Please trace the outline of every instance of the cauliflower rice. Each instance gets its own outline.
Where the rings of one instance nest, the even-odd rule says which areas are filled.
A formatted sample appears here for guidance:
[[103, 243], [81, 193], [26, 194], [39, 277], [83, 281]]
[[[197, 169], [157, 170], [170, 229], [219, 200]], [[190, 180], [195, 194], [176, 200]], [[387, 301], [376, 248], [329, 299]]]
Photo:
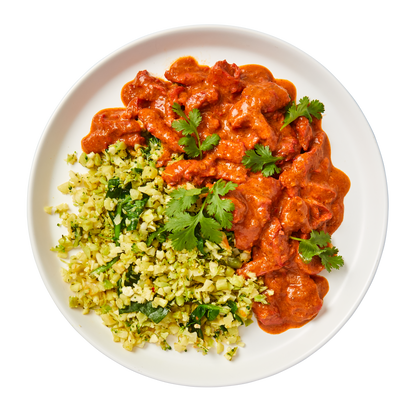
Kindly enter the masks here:
[[[147, 343], [157, 344], [164, 350], [172, 349], [185, 353], [191, 346], [205, 354], [213, 347], [229, 361], [244, 344], [239, 336], [239, 326], [252, 324], [252, 303], [256, 301], [265, 303], [264, 282], [252, 275], [248, 278], [237, 275], [234, 269], [250, 259], [250, 253], [240, 251], [234, 247], [233, 237], [225, 237], [221, 245], [205, 241], [203, 254], [197, 249], [190, 251], [175, 251], [158, 229], [166, 222], [165, 207], [171, 197], [167, 194], [173, 189], [166, 185], [160, 175], [164, 168], [156, 168], [156, 163], [161, 153], [160, 143], [154, 137], [147, 148], [138, 146], [129, 150], [123, 142], [116, 143], [100, 154], [82, 154], [78, 162], [89, 171], [82, 173], [70, 172], [68, 181], [58, 187], [62, 193], [71, 195], [77, 213], [71, 212], [67, 204], [44, 208], [47, 213], [59, 213], [61, 224], [69, 230], [53, 249], [65, 263], [62, 273], [63, 280], [68, 283], [73, 294], [69, 299], [70, 308], [82, 308], [84, 315], [94, 310], [111, 332], [115, 342], [121, 342], [124, 349], [132, 351], [136, 346], [142, 348]], [[127, 213], [115, 216], [118, 199], [107, 196], [109, 181], [118, 178], [121, 186], [130, 187], [129, 194], [133, 204], [144, 199], [145, 205], [134, 231], [123, 227], [133, 222]], [[118, 225], [122, 226], [118, 240], [114, 239], [114, 228]], [[69, 164], [77, 163], [76, 153], [66, 159]], [[175, 154], [172, 159], [178, 160], [183, 157]], [[196, 322], [194, 317], [199, 311], [200, 315]]]

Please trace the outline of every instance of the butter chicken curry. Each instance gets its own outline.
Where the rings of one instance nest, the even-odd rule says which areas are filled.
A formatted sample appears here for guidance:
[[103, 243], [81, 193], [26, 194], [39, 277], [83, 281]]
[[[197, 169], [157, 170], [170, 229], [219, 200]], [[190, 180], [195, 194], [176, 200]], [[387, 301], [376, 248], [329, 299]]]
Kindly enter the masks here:
[[[290, 81], [275, 78], [267, 68], [259, 65], [238, 66], [221, 60], [212, 67], [201, 65], [192, 57], [181, 57], [165, 73], [166, 81], [153, 76], [144, 70], [123, 87], [121, 95], [124, 107], [101, 110], [94, 116], [90, 132], [82, 141], [83, 152], [100, 152], [118, 140], [123, 141], [129, 146], [146, 144], [144, 132], [148, 132], [160, 140], [165, 150], [157, 164], [165, 168], [162, 177], [169, 186], [178, 187], [188, 182], [200, 187], [213, 184], [220, 179], [234, 183], [237, 187], [224, 196], [235, 204], [231, 227], [237, 249], [252, 251], [252, 259], [236, 271], [246, 277], [248, 272], [263, 277], [267, 288], [266, 297], [268, 304], [254, 303], [253, 310], [260, 326], [264, 331], [275, 334], [304, 325], [319, 313], [328, 290], [328, 281], [318, 274], [326, 267], [318, 254], [309, 261], [304, 260], [299, 249], [300, 242], [292, 238], [309, 239], [312, 231], [323, 232], [332, 235], [342, 223], [344, 210], [343, 200], [350, 187], [350, 181], [346, 175], [332, 165], [329, 140], [321, 125], [320, 117], [298, 116], [289, 124], [284, 124], [289, 107], [296, 102], [296, 88]], [[171, 155], [184, 153], [185, 149], [181, 142], [182, 134], [171, 125], [180, 118], [174, 110], [174, 104], [178, 104], [186, 115], [196, 108], [201, 112], [201, 121], [197, 129], [200, 139], [216, 134], [220, 137], [218, 144], [210, 150], [204, 151], [201, 157], [171, 160]], [[247, 151], [258, 150], [269, 153], [276, 166], [269, 177], [260, 170], [255, 173], [245, 162]]]

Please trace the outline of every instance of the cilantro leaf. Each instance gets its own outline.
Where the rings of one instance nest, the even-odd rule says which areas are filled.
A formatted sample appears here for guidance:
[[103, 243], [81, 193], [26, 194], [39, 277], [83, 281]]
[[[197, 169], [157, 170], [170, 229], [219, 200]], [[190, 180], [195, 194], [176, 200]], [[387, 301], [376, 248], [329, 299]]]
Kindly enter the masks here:
[[291, 239], [300, 241], [299, 248], [299, 252], [300, 256], [305, 263], [309, 264], [314, 256], [319, 256], [324, 267], [330, 272], [332, 268], [338, 269], [344, 265], [344, 261], [342, 256], [337, 255], [339, 251], [336, 247], [329, 248], [328, 245], [331, 241], [331, 237], [327, 232], [321, 231], [320, 232], [312, 230], [310, 238], [306, 239], [291, 237]]
[[238, 185], [230, 181], [228, 182], [223, 181], [225, 180], [220, 179], [212, 186], [211, 190], [211, 194], [224, 196], [225, 195], [230, 191], [232, 191], [236, 189]]
[[183, 136], [178, 142], [179, 145], [184, 146], [185, 153], [190, 157], [194, 158], [200, 156], [201, 160], [203, 151], [209, 151], [219, 143], [220, 137], [216, 134], [209, 135], [201, 144], [198, 128], [202, 121], [202, 117], [200, 111], [195, 108], [189, 112], [188, 117], [187, 117], [180, 104], [174, 103], [171, 109], [182, 118], [172, 122], [172, 127], [177, 131], [182, 132]]
[[[299, 246], [299, 253], [302, 259], [305, 263], [310, 263], [310, 262], [314, 256], [319, 255], [320, 251], [320, 248], [309, 240], [302, 240]], [[293, 237], [292, 237], [292, 239], [297, 239]]]
[[176, 214], [176, 217], [173, 217], [169, 219], [165, 226], [165, 229], [172, 232], [179, 232], [183, 230], [186, 226], [195, 228], [196, 224], [197, 226], [198, 221], [197, 217], [185, 212], [181, 212]]
[[262, 171], [263, 176], [268, 177], [272, 176], [275, 173], [279, 173], [280, 171], [276, 164], [275, 163], [270, 163], [265, 165]]
[[196, 216], [192, 216], [188, 213], [181, 213], [174, 218], [171, 218], [165, 226], [167, 230], [172, 231], [168, 238], [172, 241], [172, 245], [175, 250], [191, 250], [198, 246], [198, 239], [196, 235], [196, 227], [199, 226], [199, 232], [203, 238], [216, 243], [220, 243], [222, 239], [222, 235], [220, 231], [221, 226], [216, 220], [204, 216], [202, 209]]
[[[308, 107], [308, 111], [310, 115], [314, 116], [315, 118], [319, 119], [323, 116], [321, 115], [324, 111], [325, 113], [325, 108], [323, 104], [318, 100], [314, 100], [312, 101], [311, 101]], [[308, 120], [312, 121], [311, 119]]]
[[175, 130], [182, 132], [182, 133], [184, 136], [188, 136], [192, 134], [194, 134], [194, 128], [185, 120], [180, 119], [173, 121], [172, 126]]
[[200, 124], [202, 120], [201, 114], [199, 110], [197, 109], [193, 109], [193, 110], [189, 112], [188, 118], [190, 122], [191, 125], [197, 128]]
[[310, 238], [313, 243], [322, 247], [326, 246], [330, 243], [331, 239], [330, 235], [327, 232], [323, 231], [317, 231], [313, 230], [311, 233], [311, 238]]
[[[181, 132], [185, 137], [179, 140], [179, 144], [187, 147], [186, 152], [189, 156], [188, 150], [194, 154], [193, 158], [199, 155], [201, 159], [202, 153], [200, 149], [199, 150], [200, 140], [199, 135], [197, 129], [201, 121], [201, 115], [198, 109], [193, 109], [189, 114], [188, 118], [178, 103], [174, 103], [171, 109], [183, 119], [179, 119], [172, 122], [172, 127], [176, 130]], [[193, 143], [195, 143], [195, 148], [193, 148]], [[195, 153], [198, 149], [198, 154]]]
[[207, 137], [200, 146], [200, 149], [203, 151], [208, 151], [219, 144], [220, 140], [220, 139], [219, 135], [215, 134], [211, 134], [213, 135], [207, 136]]
[[206, 210], [208, 214], [214, 216], [216, 220], [220, 223], [221, 227], [225, 229], [230, 229], [232, 225], [233, 216], [232, 212], [236, 208], [231, 200], [227, 199], [222, 200], [220, 197], [226, 195], [230, 191], [234, 190], [238, 185], [231, 182], [226, 182], [220, 179], [212, 187], [208, 206]]
[[168, 203], [166, 207], [165, 212], [169, 218], [170, 217], [174, 216], [176, 213], [185, 211], [189, 208], [194, 204], [195, 204], [199, 197], [203, 193], [203, 189], [189, 189], [179, 188], [175, 190], [170, 192], [169, 194], [172, 198]]
[[200, 228], [200, 232], [203, 238], [215, 243], [220, 243], [222, 240], [221, 226], [215, 219], [206, 217], [201, 213], [199, 217]]
[[299, 100], [299, 104], [297, 105], [293, 102], [289, 103], [286, 109], [286, 112], [284, 122], [282, 129], [300, 116], [304, 116], [311, 120], [311, 117], [308, 111], [309, 99], [307, 95]]
[[172, 108], [173, 111], [178, 115], [186, 120], [188, 119], [186, 115], [182, 109], [181, 105], [175, 102], [174, 101]]
[[204, 239], [203, 237], [197, 229], [196, 228], [195, 235], [197, 239], [197, 248], [202, 255], [205, 255], [206, 253], [204, 249]]
[[276, 157], [272, 156], [272, 153], [268, 146], [264, 146], [257, 144], [254, 149], [248, 150], [242, 160], [242, 162], [245, 166], [253, 172], [257, 172], [261, 171], [265, 177], [271, 176], [275, 173], [279, 173], [280, 170], [275, 163], [276, 162], [283, 159], [283, 157]]
[[[195, 231], [196, 223], [194, 226], [190, 226], [184, 229], [180, 229], [169, 235], [168, 238], [172, 241], [172, 245], [174, 249], [179, 251], [186, 250], [191, 250], [197, 247], [197, 239], [195, 235]], [[167, 229], [170, 230], [170, 229], [167, 225]]]
[[318, 119], [321, 118], [321, 114], [325, 111], [324, 105], [318, 100], [314, 100], [310, 102], [309, 98], [306, 96], [299, 100], [299, 104], [297, 105], [293, 102], [289, 103], [286, 108], [286, 112], [284, 122], [281, 128], [282, 129], [295, 120], [299, 117], [302, 116], [306, 117], [312, 123], [312, 116]]
[[[165, 212], [169, 219], [163, 228], [170, 233], [168, 237], [172, 242], [173, 249], [181, 251], [184, 249], [191, 250], [197, 247], [202, 254], [204, 250], [203, 244], [205, 239], [215, 243], [220, 243], [223, 238], [221, 229], [226, 228], [230, 228], [232, 224], [234, 205], [231, 200], [219, 198], [237, 187], [235, 183], [218, 180], [210, 190], [206, 187], [198, 189], [187, 190], [181, 187], [170, 193], [171, 198], [166, 207]], [[193, 205], [197, 203], [199, 196], [204, 193], [208, 193], [206, 197], [203, 201], [196, 214], [185, 212]]]
[[321, 261], [322, 263], [326, 268], [328, 272], [331, 272], [331, 268], [338, 269], [344, 265], [344, 261], [342, 257], [343, 256], [335, 255], [340, 251], [335, 247], [331, 248], [326, 248], [322, 254], [320, 254]]
[[184, 150], [186, 154], [190, 157], [194, 158], [200, 155], [200, 149], [197, 145], [195, 139], [191, 136], [187, 136], [189, 137], [182, 137], [178, 142], [178, 144], [184, 146]]

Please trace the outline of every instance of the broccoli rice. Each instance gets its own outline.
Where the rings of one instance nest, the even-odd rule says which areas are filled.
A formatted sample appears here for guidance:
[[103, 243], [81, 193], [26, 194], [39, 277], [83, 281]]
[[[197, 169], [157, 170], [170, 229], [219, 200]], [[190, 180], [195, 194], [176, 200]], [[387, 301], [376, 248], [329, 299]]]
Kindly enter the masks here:
[[[47, 213], [60, 215], [61, 223], [68, 231], [53, 249], [66, 265], [62, 269], [62, 278], [69, 286], [72, 294], [69, 298], [70, 308], [80, 308], [86, 315], [92, 310], [101, 317], [103, 324], [110, 329], [114, 341], [121, 343], [124, 349], [131, 351], [136, 347], [143, 348], [147, 342], [157, 344], [164, 350], [174, 349], [178, 352], [185, 352], [192, 347], [206, 355], [211, 348], [231, 361], [239, 348], [244, 346], [238, 328], [252, 324], [252, 305], [254, 301], [266, 303], [264, 293], [267, 289], [262, 280], [249, 273], [247, 278], [236, 274], [236, 269], [251, 259], [250, 253], [238, 250], [234, 245], [234, 237], [225, 232], [222, 243], [218, 244], [207, 241], [190, 251], [175, 251], [163, 228], [166, 221], [165, 208], [171, 198], [169, 194], [173, 188], [166, 185], [161, 176], [163, 168], [157, 168], [155, 164], [162, 152], [160, 141], [151, 136], [146, 147], [129, 148], [122, 142], [115, 143], [102, 153], [82, 153], [78, 161], [88, 172], [80, 173], [70, 171], [68, 180], [57, 188], [64, 194], [70, 194], [76, 211], [72, 212], [67, 204], [44, 208]], [[68, 164], [76, 164], [76, 152], [65, 159]], [[180, 160], [183, 156], [174, 154], [172, 160]], [[184, 188], [194, 188], [193, 184], [186, 184]]]

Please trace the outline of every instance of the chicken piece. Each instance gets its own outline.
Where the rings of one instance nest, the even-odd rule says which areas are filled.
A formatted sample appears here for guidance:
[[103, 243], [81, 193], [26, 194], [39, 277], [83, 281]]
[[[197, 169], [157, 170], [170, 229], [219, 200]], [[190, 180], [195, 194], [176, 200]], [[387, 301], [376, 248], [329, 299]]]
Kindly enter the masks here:
[[309, 275], [315, 275], [321, 272], [324, 268], [320, 259], [319, 256], [314, 256], [310, 262], [306, 263], [300, 256], [298, 251], [300, 242], [298, 241], [291, 241], [291, 246], [293, 257], [294, 262], [301, 272], [305, 273]]
[[148, 131], [154, 136], [158, 138], [164, 145], [168, 149], [173, 152], [183, 153], [183, 149], [178, 143], [180, 137], [179, 133], [167, 125], [159, 112], [156, 110], [145, 108], [140, 110], [138, 114], [138, 118], [143, 124], [147, 131]]
[[202, 160], [194, 159], [185, 160], [173, 163], [167, 167], [162, 175], [165, 182], [171, 185], [177, 185], [186, 182], [194, 181], [198, 186], [204, 184], [212, 178], [218, 178], [234, 182], [238, 184], [244, 183], [247, 179], [247, 169], [240, 163], [245, 153], [245, 149], [242, 143], [238, 143], [224, 140], [222, 140], [212, 151], [208, 152]]
[[241, 71], [241, 80], [248, 84], [259, 84], [265, 82], [274, 82], [275, 80], [271, 72], [265, 67], [260, 65], [254, 64], [245, 65], [240, 67]]
[[325, 142], [325, 133], [321, 132], [318, 132], [315, 137], [312, 145], [309, 151], [296, 157], [293, 162], [292, 166], [284, 169], [279, 178], [283, 186], [287, 188], [292, 188], [298, 186], [305, 187], [308, 183], [312, 174], [320, 164], [324, 158], [325, 150], [324, 152]]
[[310, 198], [317, 201], [325, 204], [332, 203], [336, 199], [337, 195], [336, 187], [325, 184], [327, 183], [321, 184], [313, 182], [309, 182], [306, 186], [301, 189], [301, 193], [302, 197], [306, 198]]
[[269, 273], [265, 277], [265, 285], [275, 293], [267, 296], [268, 305], [258, 303], [254, 303], [253, 310], [260, 326], [264, 330], [269, 333], [278, 334], [285, 331], [290, 328], [299, 328], [308, 322], [316, 316], [322, 308], [323, 302], [319, 292], [326, 293], [325, 286], [316, 275], [316, 282], [308, 275], [297, 270], [280, 270]]
[[207, 78], [210, 68], [206, 66], [199, 65], [193, 57], [188, 56], [177, 59], [165, 73], [165, 78], [175, 83], [178, 83], [183, 85], [190, 86], [203, 82]]
[[163, 180], [169, 185], [173, 186], [184, 183], [184, 175], [194, 162], [191, 160], [182, 160], [173, 163], [166, 167], [162, 175]]
[[241, 184], [247, 181], [247, 170], [244, 165], [222, 160], [217, 160], [216, 165], [216, 179], [223, 179], [227, 181], [231, 181], [237, 184]]
[[187, 116], [191, 110], [196, 108], [201, 110], [203, 107], [217, 103], [219, 99], [219, 92], [216, 88], [212, 87], [207, 88], [203, 89], [202, 87], [197, 90], [192, 92], [188, 98], [185, 104], [185, 112]]
[[253, 254], [253, 259], [238, 271], [237, 273], [245, 276], [251, 272], [258, 276], [266, 274], [272, 271], [278, 270], [284, 266], [291, 256], [291, 252], [289, 244], [289, 239], [282, 230], [280, 222], [277, 218], [273, 217], [271, 221], [266, 224], [256, 247], [254, 247]]
[[248, 206], [246, 201], [243, 199], [237, 199], [239, 198], [234, 196], [230, 195], [225, 197], [227, 198], [233, 202], [234, 206], [233, 216], [232, 223], [235, 224], [241, 223], [244, 219], [246, 215], [248, 210]]
[[278, 157], [280, 156], [284, 158], [284, 161], [289, 161], [293, 159], [300, 154], [301, 149], [301, 145], [296, 137], [290, 136], [285, 136], [280, 138], [278, 142], [276, 150], [273, 154], [274, 156]]
[[85, 153], [90, 153], [92, 152], [99, 153], [108, 148], [108, 146], [119, 140], [124, 141], [127, 145], [132, 147], [136, 144], [145, 144], [145, 139], [140, 135], [141, 125], [135, 119], [129, 118], [124, 118], [126, 108], [114, 108], [112, 109], [106, 109], [99, 112], [93, 117], [91, 127], [90, 133], [82, 139], [81, 144], [82, 148]]
[[125, 106], [135, 97], [148, 102], [155, 101], [162, 97], [166, 96], [169, 85], [160, 79], [150, 75], [146, 69], [138, 73], [135, 79], [124, 86], [121, 93], [122, 100]]
[[245, 88], [241, 95], [241, 99], [232, 107], [228, 121], [233, 129], [250, 128], [258, 139], [261, 144], [269, 146], [270, 150], [275, 150], [279, 139], [279, 135], [275, 131], [266, 119], [263, 114], [276, 111], [276, 110], [284, 107], [290, 100], [289, 95], [285, 89], [272, 82], [266, 82], [260, 85], [250, 85]]
[[175, 162], [168, 166], [162, 174], [162, 178], [170, 185], [177, 185], [193, 181], [197, 186], [205, 183], [208, 178], [215, 177], [216, 173], [216, 162], [214, 156], [208, 154], [203, 160], [196, 160], [192, 159]]
[[302, 117], [297, 118], [294, 124], [295, 130], [300, 144], [303, 149], [303, 150], [307, 151], [308, 149], [313, 136], [312, 129], [308, 119], [305, 117], [300, 116]]
[[270, 218], [272, 208], [281, 190], [281, 186], [277, 179], [269, 178], [254, 174], [249, 177], [247, 181], [238, 186], [234, 191], [230, 191], [226, 197], [235, 199], [246, 203], [247, 211], [241, 221], [232, 225], [232, 229], [235, 234], [236, 247], [243, 250], [250, 250], [258, 240], [261, 233], [265, 225]]
[[288, 93], [285, 89], [273, 82], [265, 82], [258, 85], [248, 85], [241, 93], [241, 101], [247, 102], [251, 106], [255, 105], [263, 114], [273, 112], [286, 106], [291, 101]]
[[233, 141], [225, 140], [221, 140], [213, 152], [218, 159], [222, 159], [230, 162], [240, 164], [244, 156], [245, 156], [246, 150], [243, 143]]
[[311, 227], [309, 223], [309, 219], [310, 215], [308, 207], [304, 200], [301, 197], [297, 196], [289, 199], [283, 204], [283, 206], [280, 217], [281, 225], [286, 235], [290, 235], [294, 232], [301, 231], [304, 233], [310, 233]]
[[284, 308], [287, 309], [288, 321], [298, 325], [303, 324], [314, 318], [322, 308], [323, 302], [318, 293], [318, 289], [315, 282], [307, 275], [299, 273], [299, 275], [291, 276], [290, 273], [288, 277], [289, 283], [286, 290], [286, 298], [284, 302]]
[[164, 117], [165, 123], [170, 127], [172, 123], [176, 118], [178, 118], [177, 114], [173, 111], [172, 107], [174, 103], [183, 103], [182, 99], [179, 98], [185, 93], [185, 88], [182, 86], [174, 85], [169, 88], [166, 99], [164, 102], [164, 109], [165, 119]]
[[208, 84], [212, 86], [216, 86], [219, 91], [225, 96], [229, 99], [232, 99], [233, 95], [239, 93], [244, 89], [245, 85], [240, 79], [241, 71], [239, 67], [235, 64], [230, 64], [225, 60], [214, 63], [216, 64], [211, 68], [208, 76], [206, 80]]
[[316, 230], [322, 230], [325, 224], [331, 219], [333, 215], [329, 208], [325, 205], [313, 199], [306, 198], [304, 199], [310, 210], [310, 217], [309, 221], [311, 229]]

